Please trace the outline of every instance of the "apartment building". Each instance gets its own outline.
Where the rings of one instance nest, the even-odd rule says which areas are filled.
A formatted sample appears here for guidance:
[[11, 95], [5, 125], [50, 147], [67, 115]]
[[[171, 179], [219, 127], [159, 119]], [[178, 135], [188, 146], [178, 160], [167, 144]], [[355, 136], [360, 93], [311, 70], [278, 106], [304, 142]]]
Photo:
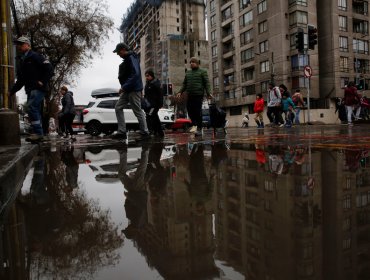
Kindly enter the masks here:
[[151, 67], [163, 84], [171, 84], [172, 86], [167, 89], [168, 93], [175, 92], [181, 87], [186, 69], [189, 68], [190, 58], [194, 56], [200, 59], [202, 68], [208, 68], [208, 44], [206, 38], [205, 13], [205, 3], [201, 0], [184, 0], [180, 1], [170, 0], [136, 0], [131, 6], [128, 11], [124, 16], [120, 29], [123, 40], [129, 44], [136, 52], [140, 54], [141, 67], [143, 72]]
[[[325, 1], [291, 0], [287, 1], [257, 0], [207, 0], [208, 25], [211, 81], [219, 103], [227, 109], [230, 120], [237, 118], [241, 120], [241, 115], [245, 113], [251, 113], [256, 93], [262, 93], [265, 98], [269, 81], [273, 81], [278, 85], [283, 83], [293, 92], [297, 89], [301, 90], [306, 100], [310, 100], [311, 115], [313, 119], [331, 123], [336, 121], [334, 98], [343, 96], [344, 87], [351, 79], [363, 85], [362, 93], [366, 94], [369, 75], [368, 44], [368, 1], [352, 0], [329, 0]], [[314, 26], [318, 31], [318, 43], [314, 49], [308, 49], [308, 25]], [[302, 54], [296, 49], [296, 34], [301, 28], [304, 32], [305, 50]], [[312, 75], [309, 79], [304, 76], [304, 68], [308, 64], [312, 70]]]

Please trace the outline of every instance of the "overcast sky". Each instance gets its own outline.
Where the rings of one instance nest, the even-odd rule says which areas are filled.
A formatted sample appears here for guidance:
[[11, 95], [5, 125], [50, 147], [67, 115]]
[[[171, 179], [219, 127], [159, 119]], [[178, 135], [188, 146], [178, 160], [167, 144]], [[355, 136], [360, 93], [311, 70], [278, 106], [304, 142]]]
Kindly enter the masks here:
[[134, 0], [106, 0], [109, 6], [109, 15], [114, 19], [114, 27], [115, 29], [113, 35], [112, 32], [110, 38], [106, 43], [102, 52], [102, 57], [97, 57], [88, 68], [82, 70], [80, 76], [76, 80], [76, 87], [70, 87], [70, 89], [74, 94], [75, 104], [82, 105], [87, 105], [88, 101], [91, 100], [91, 91], [95, 89], [107, 87], [119, 89], [118, 74], [118, 67], [122, 60], [113, 51], [116, 45], [120, 40], [120, 35], [117, 29], [120, 26], [123, 15]]

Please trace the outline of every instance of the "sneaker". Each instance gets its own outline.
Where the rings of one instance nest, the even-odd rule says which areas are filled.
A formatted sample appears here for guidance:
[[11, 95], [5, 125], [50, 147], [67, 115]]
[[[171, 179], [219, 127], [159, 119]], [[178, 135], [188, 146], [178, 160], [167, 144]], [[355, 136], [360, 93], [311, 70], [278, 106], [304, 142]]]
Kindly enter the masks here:
[[192, 126], [189, 131], [191, 133], [193, 133], [197, 131], [197, 126]]
[[127, 134], [125, 133], [117, 133], [113, 135], [110, 137], [113, 139], [127, 139]]
[[284, 127], [284, 125], [286, 124], [283, 123], [279, 124], [279, 127]]

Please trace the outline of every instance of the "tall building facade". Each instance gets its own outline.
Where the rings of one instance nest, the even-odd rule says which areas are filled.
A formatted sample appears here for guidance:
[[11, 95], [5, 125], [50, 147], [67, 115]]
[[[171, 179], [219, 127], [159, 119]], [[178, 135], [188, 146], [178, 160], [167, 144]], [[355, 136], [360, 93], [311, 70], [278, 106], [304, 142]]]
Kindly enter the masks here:
[[208, 44], [206, 38], [205, 13], [205, 4], [203, 0], [184, 0], [180, 1], [170, 0], [136, 0], [131, 6], [124, 17], [120, 29], [122, 33], [123, 40], [129, 44], [140, 56], [142, 70], [153, 69], [159, 79], [165, 84], [171, 84], [172, 87], [167, 88], [168, 93], [175, 92], [180, 89], [186, 69], [189, 68], [190, 58], [194, 56], [200, 59], [201, 63], [201, 67], [208, 68]]
[[[278, 85], [283, 83], [293, 92], [299, 88], [303, 94], [304, 98], [309, 99], [311, 109], [319, 109], [318, 118], [323, 114], [323, 109], [331, 109], [334, 115], [334, 98], [343, 96], [344, 86], [351, 80], [362, 86], [361, 92], [366, 93], [369, 76], [368, 41], [368, 1], [352, 0], [329, 0], [325, 1], [291, 0], [287, 1], [257, 0], [207, 0], [208, 25], [211, 81], [216, 95], [221, 105], [226, 108], [230, 117], [252, 112], [253, 103], [258, 92], [266, 95], [269, 81], [273, 81]], [[308, 29], [310, 25], [318, 29], [318, 43], [313, 50], [308, 48]], [[303, 30], [305, 52], [299, 52], [296, 47], [296, 35], [299, 30]], [[312, 75], [309, 79], [304, 76], [304, 68], [308, 65], [312, 70]]]
[[307, 24], [317, 26], [316, 1], [272, 1], [264, 0], [260, 1], [240, 0], [207, 0], [207, 10], [209, 22], [208, 26], [212, 82], [214, 90], [222, 106], [226, 107], [231, 115], [240, 115], [245, 112], [251, 113], [256, 93], [263, 93], [265, 98], [269, 82], [273, 81], [277, 84], [285, 84], [289, 89], [294, 90], [300, 88], [304, 95], [308, 95], [306, 89], [308, 81], [304, 77], [303, 68], [309, 64], [313, 70], [313, 75], [310, 80], [310, 98], [319, 99], [318, 80], [319, 75], [318, 52], [317, 48], [303, 54], [296, 49], [296, 34], [301, 27], [307, 35]]

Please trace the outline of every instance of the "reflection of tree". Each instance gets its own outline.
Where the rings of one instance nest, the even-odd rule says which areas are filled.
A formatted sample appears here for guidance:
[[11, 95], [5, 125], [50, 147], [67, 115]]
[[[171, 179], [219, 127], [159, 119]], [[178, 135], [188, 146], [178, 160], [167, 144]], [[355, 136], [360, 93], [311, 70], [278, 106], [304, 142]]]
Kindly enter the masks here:
[[[27, 208], [28, 236], [30, 248], [30, 256], [29, 263], [31, 272], [36, 272], [40, 276], [49, 277], [58, 275], [58, 279], [90, 279], [92, 274], [101, 267], [114, 264], [120, 257], [114, 250], [122, 245], [123, 239], [118, 233], [118, 229], [110, 220], [110, 214], [108, 210], [102, 210], [97, 201], [89, 200], [84, 192], [76, 191], [64, 193], [66, 178], [65, 167], [57, 152], [42, 156], [45, 162], [43, 171], [44, 179], [36, 182], [42, 182], [49, 195], [42, 200], [37, 200], [38, 193], [33, 190], [41, 188], [34, 184], [34, 179], [31, 188], [31, 193], [24, 198]], [[35, 170], [35, 174], [39, 174], [40, 170]]]

